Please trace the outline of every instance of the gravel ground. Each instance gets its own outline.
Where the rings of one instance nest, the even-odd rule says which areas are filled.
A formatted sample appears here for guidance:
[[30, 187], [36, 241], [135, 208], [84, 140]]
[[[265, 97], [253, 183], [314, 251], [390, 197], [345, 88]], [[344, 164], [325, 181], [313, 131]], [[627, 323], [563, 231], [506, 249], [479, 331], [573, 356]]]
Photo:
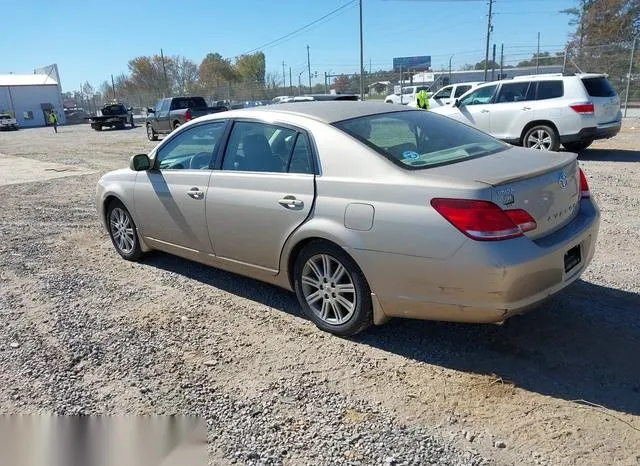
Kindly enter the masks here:
[[323, 334], [302, 317], [293, 295], [276, 288], [157, 252], [135, 265], [119, 259], [99, 225], [94, 206], [95, 183], [102, 173], [126, 165], [129, 155], [150, 150], [142, 128], [96, 133], [85, 126], [62, 127], [57, 135], [46, 128], [0, 133], [0, 170], [7, 170], [7, 155], [34, 160], [33, 170], [48, 161], [93, 172], [82, 176], [70, 169], [67, 177], [39, 181], [0, 186], [0, 413], [75, 413], [196, 414], [208, 420], [210, 464], [510, 464], [589, 465], [640, 464], [640, 155], [640, 120], [627, 120], [623, 132], [612, 140], [598, 142], [580, 158], [603, 214], [596, 256], [581, 280], [536, 311], [499, 326], [451, 324], [397, 319], [349, 340]]

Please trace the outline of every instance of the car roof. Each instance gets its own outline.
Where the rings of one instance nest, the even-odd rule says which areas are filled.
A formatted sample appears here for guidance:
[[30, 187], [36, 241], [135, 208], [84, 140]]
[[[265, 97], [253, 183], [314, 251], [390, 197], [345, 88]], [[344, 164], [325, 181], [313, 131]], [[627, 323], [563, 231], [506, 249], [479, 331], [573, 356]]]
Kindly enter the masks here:
[[307, 117], [330, 124], [341, 121], [366, 116], [378, 114], [406, 111], [416, 111], [403, 106], [384, 103], [361, 101], [314, 101], [310, 102], [285, 103], [272, 106], [266, 106], [234, 110], [233, 114], [229, 113], [229, 117], [235, 117], [250, 116], [254, 112], [274, 113], [275, 114], [282, 113]]

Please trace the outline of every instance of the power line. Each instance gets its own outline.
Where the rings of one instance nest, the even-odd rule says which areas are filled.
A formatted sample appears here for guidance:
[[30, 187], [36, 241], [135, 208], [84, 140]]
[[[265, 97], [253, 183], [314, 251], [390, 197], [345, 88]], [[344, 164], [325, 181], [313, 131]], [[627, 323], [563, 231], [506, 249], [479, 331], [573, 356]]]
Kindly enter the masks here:
[[271, 46], [277, 45], [281, 41], [290, 37], [314, 25], [319, 22], [328, 18], [338, 12], [356, 3], [359, 0], [351, 0], [345, 4], [335, 9], [321, 17], [295, 30], [276, 39], [246, 52], [243, 54], [250, 54], [257, 51], [265, 49]]

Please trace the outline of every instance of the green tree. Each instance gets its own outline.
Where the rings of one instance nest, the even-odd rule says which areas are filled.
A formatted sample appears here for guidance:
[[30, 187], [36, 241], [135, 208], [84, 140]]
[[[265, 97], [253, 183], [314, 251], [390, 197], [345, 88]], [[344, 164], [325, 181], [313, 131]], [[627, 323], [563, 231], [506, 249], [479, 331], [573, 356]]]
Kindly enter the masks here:
[[222, 92], [223, 89], [226, 90], [227, 84], [237, 81], [237, 76], [230, 60], [223, 58], [219, 53], [208, 53], [199, 66], [199, 80], [201, 85], [206, 91], [215, 95]]
[[264, 85], [265, 81], [266, 64], [264, 52], [257, 52], [252, 54], [239, 56], [236, 60], [234, 69], [242, 81], [256, 83], [260, 85]]

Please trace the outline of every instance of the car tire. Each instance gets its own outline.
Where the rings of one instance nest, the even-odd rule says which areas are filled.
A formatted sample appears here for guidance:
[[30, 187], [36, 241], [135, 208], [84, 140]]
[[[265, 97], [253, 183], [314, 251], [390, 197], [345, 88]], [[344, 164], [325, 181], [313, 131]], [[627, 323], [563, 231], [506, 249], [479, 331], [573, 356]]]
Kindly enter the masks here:
[[151, 141], [157, 141], [158, 139], [157, 132], [156, 134], [151, 124], [148, 123], [146, 126], [146, 130], [148, 139]]
[[102, 131], [102, 125], [96, 125], [91, 127], [93, 128], [93, 129], [97, 131]]
[[176, 121], [175, 120], [172, 126], [172, 129], [175, 130], [180, 126], [180, 122]]
[[313, 241], [304, 247], [297, 256], [293, 270], [294, 288], [300, 305], [306, 315], [322, 330], [340, 336], [349, 336], [357, 334], [372, 325], [373, 319], [371, 292], [363, 273], [353, 259], [340, 247], [325, 241]]
[[525, 147], [539, 150], [552, 151], [558, 151], [560, 144], [559, 137], [556, 131], [552, 127], [545, 125], [535, 125], [527, 130], [523, 137], [522, 144]]
[[106, 216], [106, 221], [109, 235], [114, 247], [121, 257], [130, 261], [136, 261], [141, 257], [142, 253], [139, 241], [137, 228], [131, 215], [124, 205], [119, 200], [114, 200], [108, 205]]
[[580, 152], [588, 148], [593, 142], [593, 140], [581, 140], [583, 141], [570, 142], [564, 143], [562, 144], [565, 149], [571, 152]]

